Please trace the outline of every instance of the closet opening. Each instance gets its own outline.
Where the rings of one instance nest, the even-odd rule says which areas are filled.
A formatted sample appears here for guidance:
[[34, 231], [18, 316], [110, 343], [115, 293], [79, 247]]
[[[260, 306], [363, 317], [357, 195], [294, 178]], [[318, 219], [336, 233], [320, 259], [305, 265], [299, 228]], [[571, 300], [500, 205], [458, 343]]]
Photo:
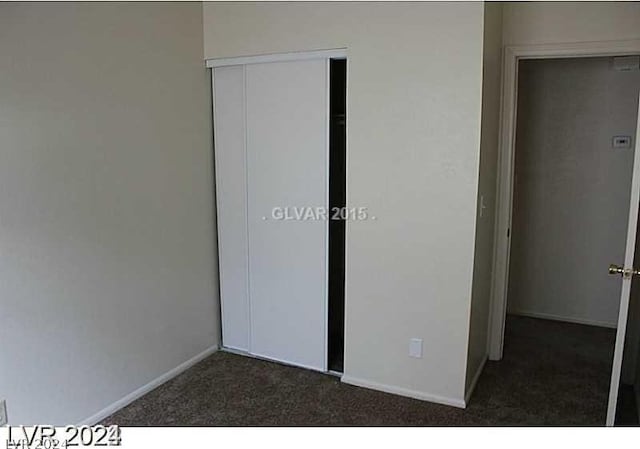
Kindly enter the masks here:
[[[329, 112], [330, 116], [329, 125], [329, 211], [346, 208], [346, 71], [347, 63], [346, 59], [330, 59], [330, 65]], [[344, 297], [345, 283], [345, 220], [329, 220], [328, 271], [328, 367], [331, 372], [342, 373], [344, 364], [344, 327], [345, 305]]]
[[[346, 199], [346, 51], [336, 50], [315, 52], [223, 59], [207, 62], [213, 69], [213, 84], [216, 185], [216, 207], [218, 228], [222, 335], [222, 345], [226, 350], [335, 375], [343, 373], [344, 351], [345, 285]], [[301, 207], [327, 207], [326, 214], [311, 219], [282, 216], [283, 208]]]

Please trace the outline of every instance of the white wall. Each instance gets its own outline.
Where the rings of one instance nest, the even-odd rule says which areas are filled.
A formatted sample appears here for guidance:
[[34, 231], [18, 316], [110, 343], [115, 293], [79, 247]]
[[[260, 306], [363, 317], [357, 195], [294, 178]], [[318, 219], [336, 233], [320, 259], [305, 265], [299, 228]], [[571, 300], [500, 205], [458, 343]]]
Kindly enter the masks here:
[[216, 276], [212, 198], [212, 164], [208, 76], [203, 64], [202, 10], [200, 4], [4, 4], [0, 4], [0, 233], [0, 342], [0, 398], [6, 398], [10, 424], [51, 423], [61, 425], [79, 422], [192, 357], [217, 344]]
[[482, 115], [478, 196], [476, 218], [477, 222], [475, 244], [472, 298], [471, 306], [466, 386], [467, 395], [478, 375], [488, 353], [488, 331], [491, 302], [491, 293], [496, 195], [497, 164], [501, 89], [502, 53], [502, 3], [485, 3], [483, 53]]
[[536, 2], [509, 2], [504, 4], [504, 36], [503, 40], [505, 45], [524, 45], [550, 43], [583, 42], [590, 42], [602, 40], [617, 40], [640, 39], [640, 2]]
[[616, 327], [620, 297], [620, 279], [606, 273], [610, 263], [621, 263], [624, 256], [633, 154], [633, 149], [617, 150], [611, 148], [613, 135], [635, 136], [638, 91], [640, 87], [640, 71], [622, 72], [613, 70], [611, 58], [580, 58], [574, 59], [524, 61], [520, 63], [519, 74], [514, 193], [508, 307], [509, 313], [526, 314]]
[[[378, 220], [347, 223], [345, 381], [462, 406], [465, 386], [479, 160], [482, 60], [483, 5], [479, 3], [240, 3], [204, 3], [205, 55], [210, 58], [347, 47], [348, 51], [348, 206], [367, 207]], [[408, 346], [411, 336], [424, 339], [423, 359], [408, 358]]]

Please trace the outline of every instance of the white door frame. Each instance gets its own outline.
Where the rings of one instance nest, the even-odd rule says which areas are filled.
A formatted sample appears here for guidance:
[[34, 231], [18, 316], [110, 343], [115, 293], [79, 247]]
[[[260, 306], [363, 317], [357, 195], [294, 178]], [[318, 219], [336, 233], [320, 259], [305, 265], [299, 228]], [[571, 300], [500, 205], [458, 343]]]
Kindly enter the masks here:
[[490, 360], [501, 360], [503, 355], [504, 329], [506, 314], [510, 248], [510, 233], [512, 214], [513, 185], [517, 99], [518, 61], [526, 59], [576, 58], [583, 57], [616, 56], [640, 54], [640, 40], [628, 40], [624, 41], [609, 41], [549, 44], [525, 46], [508, 46], [504, 48], [503, 57], [501, 125], [498, 158], [497, 196], [496, 219], [494, 239], [494, 251], [493, 274], [491, 292], [491, 312], [488, 347]]

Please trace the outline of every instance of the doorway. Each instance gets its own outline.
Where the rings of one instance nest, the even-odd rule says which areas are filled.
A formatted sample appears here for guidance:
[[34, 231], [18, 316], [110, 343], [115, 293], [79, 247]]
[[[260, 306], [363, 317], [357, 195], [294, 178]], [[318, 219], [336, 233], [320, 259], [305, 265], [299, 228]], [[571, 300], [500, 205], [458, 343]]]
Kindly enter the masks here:
[[[625, 241], [633, 164], [632, 140], [636, 125], [637, 93], [640, 89], [640, 70], [619, 71], [615, 68], [611, 57], [592, 58], [536, 59], [519, 62], [517, 114], [510, 258], [507, 309], [508, 314], [611, 328], [616, 329], [621, 285], [618, 279], [609, 275], [606, 269], [610, 263], [624, 260]], [[619, 145], [614, 140], [626, 139], [625, 144]]]
[[635, 238], [637, 205], [632, 207], [637, 194], [635, 178], [638, 162], [635, 145], [640, 77], [637, 67], [638, 57], [617, 57], [610, 51], [551, 47], [546, 49], [510, 48], [506, 50], [501, 161], [497, 219], [490, 359], [499, 360], [510, 355], [509, 339], [525, 339], [537, 347], [548, 349], [538, 364], [551, 363], [555, 347], [559, 363], [550, 367], [555, 374], [571, 374], [564, 362], [577, 363], [573, 375], [577, 388], [594, 381], [584, 393], [593, 399], [595, 384], [602, 413], [607, 415], [607, 424], [613, 424], [617, 386], [627, 313], [629, 279], [611, 276], [607, 272], [608, 264], [615, 262], [627, 265], [630, 237]]

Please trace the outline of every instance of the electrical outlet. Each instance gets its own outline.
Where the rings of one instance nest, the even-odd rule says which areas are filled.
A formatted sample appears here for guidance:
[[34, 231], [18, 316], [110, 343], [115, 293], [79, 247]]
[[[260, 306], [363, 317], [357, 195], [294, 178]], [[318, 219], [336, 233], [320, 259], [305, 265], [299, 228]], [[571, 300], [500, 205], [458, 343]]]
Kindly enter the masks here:
[[2, 426], [6, 425], [8, 421], [7, 416], [6, 405], [6, 401], [1, 399], [0, 404], [0, 426]]
[[409, 356], [411, 357], [418, 358], [422, 358], [422, 339], [416, 338], [411, 338], [409, 344]]

